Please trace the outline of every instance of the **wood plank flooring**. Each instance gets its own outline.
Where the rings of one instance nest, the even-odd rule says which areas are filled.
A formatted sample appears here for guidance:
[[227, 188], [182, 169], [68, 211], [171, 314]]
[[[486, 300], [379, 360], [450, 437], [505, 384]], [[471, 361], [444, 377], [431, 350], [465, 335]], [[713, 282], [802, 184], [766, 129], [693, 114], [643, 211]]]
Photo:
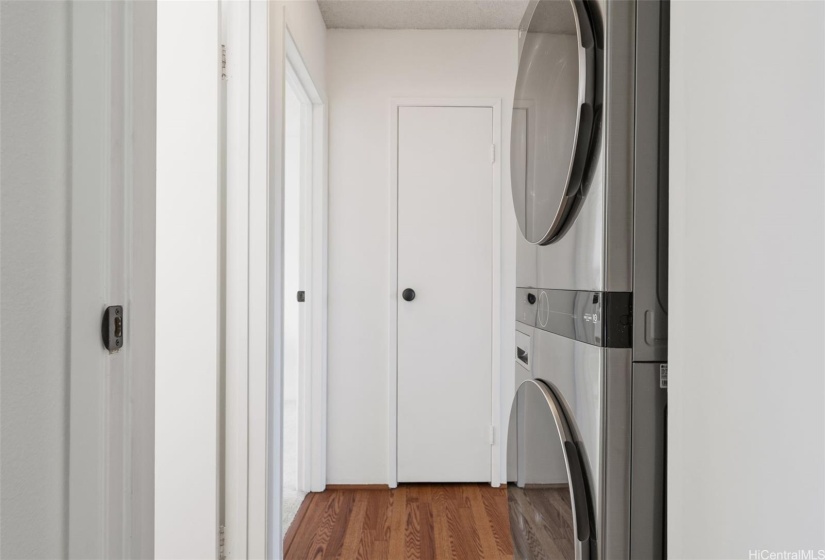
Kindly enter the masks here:
[[510, 559], [513, 555], [505, 488], [493, 488], [484, 484], [418, 484], [400, 486], [395, 490], [383, 489], [338, 488], [308, 495], [285, 537], [284, 549], [286, 560], [322, 559], [361, 560], [421, 560]]

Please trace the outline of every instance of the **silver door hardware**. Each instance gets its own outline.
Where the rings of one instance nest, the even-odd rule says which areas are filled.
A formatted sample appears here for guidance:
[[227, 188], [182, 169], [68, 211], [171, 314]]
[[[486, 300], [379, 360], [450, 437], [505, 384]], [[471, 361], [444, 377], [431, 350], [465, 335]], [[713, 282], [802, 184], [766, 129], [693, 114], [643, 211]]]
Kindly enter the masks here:
[[297, 292], [297, 301], [303, 303], [301, 302], [305, 302], [305, 291], [302, 290]]
[[668, 388], [668, 364], [661, 364], [659, 367], [659, 382], [660, 388], [664, 389]]
[[107, 307], [103, 315], [101, 331], [104, 347], [108, 350], [110, 354], [118, 352], [123, 347], [124, 335], [123, 329], [124, 317], [123, 307], [119, 305]]

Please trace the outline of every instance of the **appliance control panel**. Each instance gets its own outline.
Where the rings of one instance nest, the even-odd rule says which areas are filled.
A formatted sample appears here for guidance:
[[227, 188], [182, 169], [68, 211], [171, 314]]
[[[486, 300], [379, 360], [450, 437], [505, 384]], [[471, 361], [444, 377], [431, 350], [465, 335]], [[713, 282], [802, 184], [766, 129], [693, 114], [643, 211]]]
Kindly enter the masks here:
[[605, 292], [526, 288], [518, 288], [516, 295], [516, 321], [555, 334], [601, 347], [630, 348], [632, 343], [632, 294], [624, 292]]

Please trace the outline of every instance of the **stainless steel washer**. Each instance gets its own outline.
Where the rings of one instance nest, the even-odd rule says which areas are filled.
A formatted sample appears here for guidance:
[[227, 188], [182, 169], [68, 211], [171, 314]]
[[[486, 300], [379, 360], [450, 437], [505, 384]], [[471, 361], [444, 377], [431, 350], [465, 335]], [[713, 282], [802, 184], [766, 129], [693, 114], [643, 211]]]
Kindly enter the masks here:
[[514, 104], [511, 150], [512, 189], [521, 234], [517, 254], [517, 396], [513, 403], [508, 436], [508, 488], [511, 523], [517, 558], [664, 558], [664, 494], [667, 334], [667, 54], [669, 10], [667, 1], [538, 0], [529, 4], [520, 33], [520, 64]]

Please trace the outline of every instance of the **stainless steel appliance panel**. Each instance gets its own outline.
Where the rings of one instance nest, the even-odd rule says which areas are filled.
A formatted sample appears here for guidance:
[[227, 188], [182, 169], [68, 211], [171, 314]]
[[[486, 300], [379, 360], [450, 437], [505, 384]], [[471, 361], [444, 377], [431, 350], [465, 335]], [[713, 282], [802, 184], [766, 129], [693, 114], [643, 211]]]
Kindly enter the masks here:
[[607, 2], [607, 24], [605, 54], [605, 128], [603, 138], [606, 145], [604, 212], [603, 216], [604, 254], [602, 269], [603, 291], [632, 291], [633, 225], [634, 138], [635, 88], [635, 62], [636, 6], [646, 2], [623, 1]]
[[633, 256], [634, 296], [633, 306], [635, 318], [633, 328], [634, 361], [667, 361], [667, 295], [668, 237], [667, 202], [668, 184], [667, 149], [668, 127], [667, 61], [669, 20], [669, 4], [665, 2], [640, 2], [637, 8], [637, 40], [636, 85], [637, 95], [646, 102], [636, 108], [634, 223], [634, 252]]
[[535, 328], [532, 337], [532, 374], [534, 378], [547, 381], [557, 392], [566, 409], [570, 412], [571, 420], [575, 425], [583, 443], [583, 452], [590, 479], [593, 484], [594, 507], [598, 518], [600, 502], [600, 464], [602, 453], [601, 441], [603, 433], [602, 412], [604, 404], [603, 391], [605, 350], [596, 346], [580, 342], [544, 331]]
[[547, 246], [533, 246], [534, 250], [535, 265], [518, 262], [518, 268], [525, 266], [536, 269], [535, 283], [530, 286], [551, 289], [604, 291], [604, 244], [605, 240], [604, 227], [604, 144], [597, 153], [596, 169], [586, 197], [578, 214], [562, 238]]
[[631, 490], [630, 484], [631, 406], [631, 378], [632, 366], [630, 349], [616, 349], [604, 349], [604, 387], [603, 392], [604, 406], [601, 418], [603, 428], [601, 476], [601, 537], [599, 543], [600, 557], [607, 559], [623, 559], [628, 557], [630, 520], [629, 509]]
[[666, 384], [662, 384], [661, 363], [635, 363], [632, 369], [632, 412], [631, 483], [630, 530], [630, 558], [640, 560], [658, 560], [666, 557], [665, 534], [665, 513], [666, 421], [667, 395]]

